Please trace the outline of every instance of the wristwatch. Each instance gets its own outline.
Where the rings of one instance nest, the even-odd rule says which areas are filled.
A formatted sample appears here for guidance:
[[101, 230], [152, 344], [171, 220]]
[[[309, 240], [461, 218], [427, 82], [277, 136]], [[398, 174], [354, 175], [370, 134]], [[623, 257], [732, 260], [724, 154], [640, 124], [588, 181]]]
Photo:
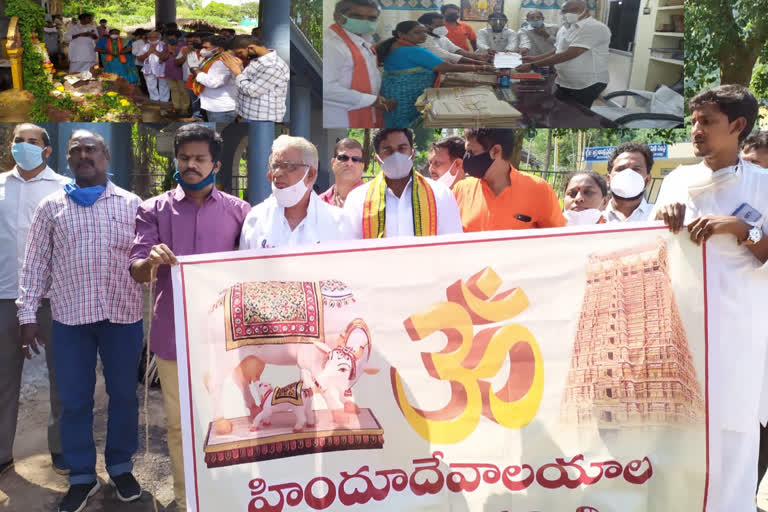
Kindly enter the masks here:
[[749, 231], [746, 239], [741, 242], [745, 245], [750, 246], [755, 245], [761, 241], [763, 234], [761, 228], [757, 226], [753, 226]]

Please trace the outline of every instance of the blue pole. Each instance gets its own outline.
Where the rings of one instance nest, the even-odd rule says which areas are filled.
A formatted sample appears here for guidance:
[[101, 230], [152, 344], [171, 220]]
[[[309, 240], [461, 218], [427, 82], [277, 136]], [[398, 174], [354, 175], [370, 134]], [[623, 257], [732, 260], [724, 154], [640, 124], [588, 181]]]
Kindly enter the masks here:
[[275, 136], [275, 124], [271, 122], [249, 122], [248, 127], [248, 151], [247, 155], [248, 173], [247, 198], [250, 204], [255, 205], [266, 199], [271, 193], [271, 187], [266, 177], [268, 159], [271, 151], [271, 146]]
[[290, 103], [291, 107], [290, 130], [293, 136], [303, 137], [309, 140], [311, 136], [311, 87], [305, 78], [296, 76], [291, 81], [291, 88]]
[[[262, 30], [262, 35], [267, 47], [275, 50], [280, 57], [290, 66], [290, 39], [289, 2], [285, 0], [262, 0], [260, 4], [260, 15], [259, 24]], [[286, 117], [293, 116], [287, 110]], [[286, 99], [287, 106], [290, 107], [290, 101]]]

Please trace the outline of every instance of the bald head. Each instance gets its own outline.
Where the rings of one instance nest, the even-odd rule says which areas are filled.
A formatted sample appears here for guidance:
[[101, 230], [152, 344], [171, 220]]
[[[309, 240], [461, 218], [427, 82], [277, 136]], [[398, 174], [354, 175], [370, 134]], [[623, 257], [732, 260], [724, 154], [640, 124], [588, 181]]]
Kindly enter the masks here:
[[106, 176], [110, 158], [108, 149], [102, 136], [88, 130], [80, 129], [74, 131], [67, 142], [67, 156], [68, 164], [79, 186], [90, 186], [104, 184], [107, 180]]

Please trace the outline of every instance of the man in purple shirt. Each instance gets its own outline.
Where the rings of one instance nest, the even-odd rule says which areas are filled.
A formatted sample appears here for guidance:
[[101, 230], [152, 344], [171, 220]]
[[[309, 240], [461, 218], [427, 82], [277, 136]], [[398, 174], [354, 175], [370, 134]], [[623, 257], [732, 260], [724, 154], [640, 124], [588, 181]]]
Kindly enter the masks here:
[[167, 57], [165, 61], [165, 74], [170, 90], [171, 99], [176, 116], [187, 116], [190, 107], [189, 97], [186, 91], [183, 73], [183, 65], [178, 65], [176, 57], [186, 44], [182, 39], [182, 35], [179, 30], [169, 31], [166, 35], [166, 43], [169, 49]]
[[171, 274], [169, 265], [177, 264], [176, 256], [236, 250], [242, 226], [251, 207], [248, 203], [218, 190], [215, 186], [215, 177], [221, 166], [220, 159], [223, 143], [219, 134], [204, 125], [190, 124], [177, 129], [174, 142], [177, 171], [173, 178], [180, 184], [174, 189], [145, 201], [139, 207], [136, 220], [136, 236], [131, 251], [129, 262], [131, 276], [138, 282], [145, 283], [156, 280], [154, 287], [155, 298], [150, 336], [150, 347], [157, 357], [157, 365], [162, 387], [167, 417], [168, 443], [174, 481], [174, 494], [178, 510], [186, 510], [179, 396]]

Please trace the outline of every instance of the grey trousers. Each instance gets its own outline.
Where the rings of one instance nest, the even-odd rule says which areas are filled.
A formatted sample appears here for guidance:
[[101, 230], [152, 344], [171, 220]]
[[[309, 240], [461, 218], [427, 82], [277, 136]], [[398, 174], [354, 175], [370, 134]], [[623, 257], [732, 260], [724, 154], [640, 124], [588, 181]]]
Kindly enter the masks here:
[[[13, 458], [13, 445], [16, 431], [22, 371], [25, 359], [22, 349], [15, 302], [11, 299], [0, 299], [0, 464], [7, 462]], [[60, 424], [61, 410], [55, 380], [52, 361], [51, 350], [44, 350], [49, 374], [50, 390], [50, 409], [48, 431], [48, 444], [50, 453], [58, 455], [61, 451]], [[37, 313], [37, 317], [42, 335], [50, 345], [52, 322], [50, 303], [44, 298]]]

